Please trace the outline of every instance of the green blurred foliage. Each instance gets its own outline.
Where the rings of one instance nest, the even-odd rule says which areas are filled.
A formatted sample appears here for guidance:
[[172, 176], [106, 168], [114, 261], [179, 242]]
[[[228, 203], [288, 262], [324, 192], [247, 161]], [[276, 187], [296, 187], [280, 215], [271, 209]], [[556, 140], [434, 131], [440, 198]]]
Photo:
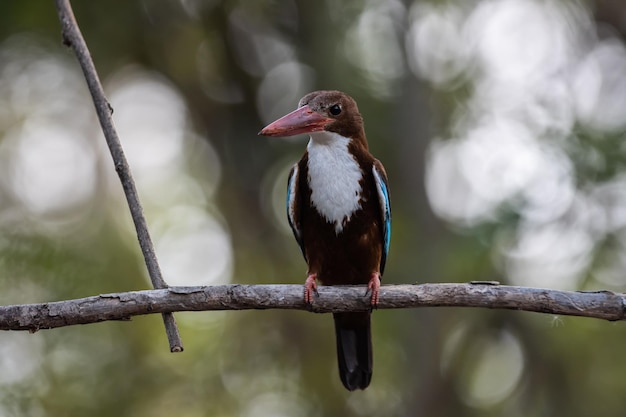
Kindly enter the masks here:
[[[439, 7], [458, 2], [403, 2], [343, 1], [153, 1], [74, 2], [75, 14], [108, 92], [127, 70], [167, 86], [184, 104], [184, 166], [155, 194], [139, 186], [157, 240], [177, 223], [160, 219], [166, 203], [184, 195], [226, 231], [232, 265], [211, 282], [260, 283], [302, 283], [306, 265], [281, 216], [287, 167], [301, 156], [306, 142], [270, 140], [256, 136], [263, 125], [295, 106], [300, 95], [315, 89], [341, 89], [354, 96], [363, 114], [372, 151], [386, 166], [392, 190], [394, 223], [385, 283], [511, 281], [501, 247], [523, 228], [522, 202], [510, 198], [480, 221], [469, 224], [437, 215], [427, 196], [427, 167], [433, 138], [457, 136], [458, 122], [477, 88], [472, 63], [446, 86], [412, 73], [404, 47], [419, 5]], [[177, 313], [185, 348], [182, 354], [170, 354], [159, 316], [29, 333], [7, 332], [0, 339], [0, 416], [118, 415], [147, 416], [471, 416], [620, 415], [624, 410], [626, 329], [621, 323], [503, 311], [440, 308], [374, 312], [375, 374], [370, 389], [352, 394], [342, 388], [337, 375], [332, 319], [303, 312], [267, 311]], [[73, 209], [81, 219], [69, 221], [62, 212], [39, 213], [17, 197], [11, 177], [0, 183], [0, 302], [5, 305], [59, 300], [149, 287], [124, 203], [93, 115], [70, 118], [84, 128], [81, 134], [97, 155], [93, 196]], [[14, 51], [2, 58], [19, 56], [20, 48], [60, 61], [75, 80], [70, 108], [91, 108], [74, 56], [63, 46], [53, 2], [0, 2], [0, 48]], [[577, 120], [563, 148], [573, 167], [577, 191], [624, 176], [624, 131], [601, 131]], [[589, 266], [577, 273], [576, 289], [597, 289], [608, 285], [594, 276], [624, 251], [616, 229], [592, 243]], [[9, 166], [1, 147], [9, 148], [11, 132], [27, 124], [28, 115], [10, 118], [0, 111], [0, 161]], [[612, 2], [598, 3], [595, 16], [611, 17], [601, 7], [615, 7]], [[0, 107], [13, 110], [14, 98], [0, 95]], [[576, 5], [593, 22], [593, 13], [577, 2], [553, 2]], [[49, 96], [51, 108], [69, 96]], [[484, 1], [458, 7], [465, 14]], [[125, 114], [118, 105], [114, 116], [120, 125]], [[147, 141], [141, 151], [148, 155], [156, 151]], [[623, 292], [623, 278], [609, 289]], [[190, 187], [187, 191], [176, 189], [176, 179]], [[8, 75], [11, 62], [0, 62]], [[613, 31], [611, 37], [623, 41], [623, 35]], [[120, 134], [125, 146], [133, 139]], [[165, 277], [178, 283], [186, 277]]]

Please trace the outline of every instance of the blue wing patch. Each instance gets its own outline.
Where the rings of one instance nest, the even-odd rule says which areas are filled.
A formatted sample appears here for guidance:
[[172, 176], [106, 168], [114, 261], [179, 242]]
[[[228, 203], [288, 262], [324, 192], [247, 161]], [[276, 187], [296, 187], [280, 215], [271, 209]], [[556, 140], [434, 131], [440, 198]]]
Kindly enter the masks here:
[[375, 162], [372, 171], [374, 176], [383, 222], [383, 255], [381, 261], [380, 270], [381, 274], [383, 273], [390, 246], [391, 226], [391, 211], [388, 187], [387, 178], [384, 169], [378, 160]]
[[299, 173], [298, 164], [295, 164], [290, 171], [288, 180], [286, 202], [286, 210], [289, 224], [296, 239], [305, 257], [304, 249], [302, 244], [299, 216], [297, 192], [298, 176]]

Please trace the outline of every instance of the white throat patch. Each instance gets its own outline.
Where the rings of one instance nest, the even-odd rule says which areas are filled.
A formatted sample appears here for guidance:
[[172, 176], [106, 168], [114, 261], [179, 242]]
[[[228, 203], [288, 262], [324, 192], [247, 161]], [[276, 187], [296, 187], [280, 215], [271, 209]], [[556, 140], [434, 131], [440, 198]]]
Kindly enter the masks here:
[[338, 234], [343, 231], [344, 222], [349, 220], [353, 213], [362, 207], [359, 202], [362, 188], [360, 183], [363, 174], [359, 165], [348, 149], [349, 139], [338, 134], [324, 131], [313, 133], [307, 147], [308, 153], [308, 178], [311, 191], [311, 200], [313, 205], [322, 216], [330, 223], [334, 223], [336, 233]]

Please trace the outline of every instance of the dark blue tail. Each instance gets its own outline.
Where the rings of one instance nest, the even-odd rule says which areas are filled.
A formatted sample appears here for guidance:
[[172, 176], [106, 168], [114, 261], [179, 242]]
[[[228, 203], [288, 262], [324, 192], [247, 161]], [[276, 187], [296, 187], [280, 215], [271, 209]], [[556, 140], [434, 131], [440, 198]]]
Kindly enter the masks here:
[[372, 313], [366, 312], [360, 312], [358, 313], [335, 313], [334, 315], [336, 338], [339, 372], [342, 383], [348, 390], [363, 389], [367, 388], [371, 381], [373, 360], [372, 352], [370, 314]]

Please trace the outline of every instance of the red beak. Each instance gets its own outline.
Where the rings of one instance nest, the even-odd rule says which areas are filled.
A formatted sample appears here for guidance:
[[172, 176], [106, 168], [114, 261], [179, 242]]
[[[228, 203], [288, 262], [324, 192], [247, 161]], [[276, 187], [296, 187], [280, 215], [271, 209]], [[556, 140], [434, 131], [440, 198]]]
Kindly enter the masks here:
[[328, 124], [335, 120], [325, 117], [312, 110], [309, 106], [305, 105], [273, 122], [260, 131], [258, 135], [271, 136], [292, 136], [304, 133], [323, 131]]

